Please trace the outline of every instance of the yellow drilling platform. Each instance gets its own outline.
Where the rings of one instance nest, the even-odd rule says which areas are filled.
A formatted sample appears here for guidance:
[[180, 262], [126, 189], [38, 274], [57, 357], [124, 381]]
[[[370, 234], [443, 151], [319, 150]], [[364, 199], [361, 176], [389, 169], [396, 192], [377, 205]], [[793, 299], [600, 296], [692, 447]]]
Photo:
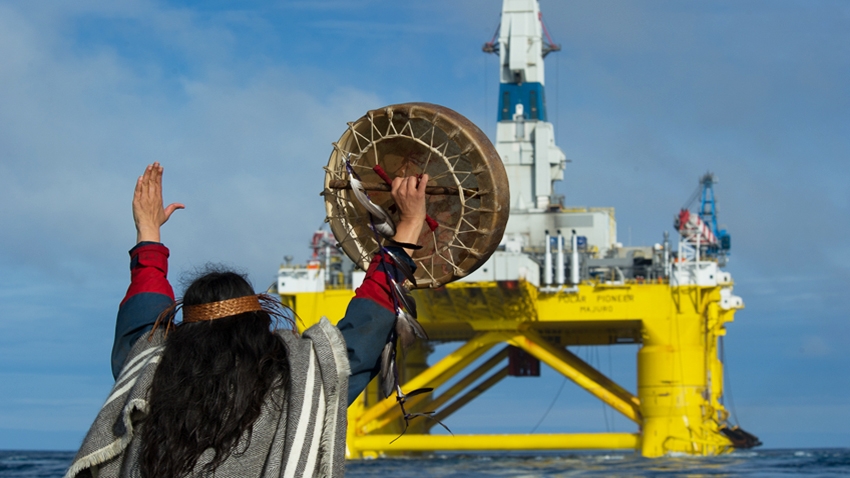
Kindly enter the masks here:
[[[650, 458], [671, 454], [715, 455], [760, 444], [755, 436], [727, 423], [728, 413], [723, 403], [723, 368], [717, 345], [743, 301], [733, 294], [732, 276], [723, 270], [730, 245], [729, 233], [717, 227], [713, 174], [703, 176], [692, 201], [699, 205], [695, 213], [684, 208], [674, 219], [679, 238], [674, 251], [666, 232], [662, 243], [644, 247], [625, 247], [618, 242], [614, 208], [567, 208], [553, 192], [553, 183], [563, 178], [566, 158], [554, 141], [553, 125], [547, 121], [544, 97], [544, 56], [561, 48], [552, 42], [542, 23], [537, 0], [504, 0], [499, 35], [484, 45], [484, 51], [500, 56], [500, 84], [496, 146], [508, 174], [511, 192], [510, 218], [501, 245], [485, 264], [465, 278], [436, 289], [414, 291], [421, 322], [433, 342], [458, 344], [456, 349], [434, 364], [427, 364], [433, 346], [425, 341], [408, 350], [399, 366], [403, 392], [432, 387], [433, 392], [412, 397], [406, 405], [411, 412], [435, 411], [434, 420], [414, 420], [404, 436], [396, 440], [405, 425], [395, 398], [381, 398], [376, 379], [348, 410], [347, 456], [354, 459], [409, 452], [456, 451], [603, 449], [633, 449]], [[429, 434], [429, 430], [506, 377], [539, 375], [541, 361], [635, 423], [633, 433], [466, 435]], [[307, 327], [324, 316], [339, 321], [363, 276], [335, 247], [336, 242], [329, 231], [318, 231], [312, 239], [313, 259], [305, 266], [281, 265], [276, 290]], [[570, 346], [591, 346], [639, 343], [636, 386], [618, 384], [569, 350]]]

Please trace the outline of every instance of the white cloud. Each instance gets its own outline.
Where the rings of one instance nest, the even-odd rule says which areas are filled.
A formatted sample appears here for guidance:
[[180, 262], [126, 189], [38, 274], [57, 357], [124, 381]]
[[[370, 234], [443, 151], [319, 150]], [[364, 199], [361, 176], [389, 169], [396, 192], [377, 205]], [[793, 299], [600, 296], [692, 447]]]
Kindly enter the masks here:
[[[276, 271], [277, 257], [293, 252], [300, 258], [310, 230], [318, 226], [321, 218], [321, 168], [345, 124], [381, 102], [374, 93], [352, 89], [328, 73], [310, 83], [283, 64], [259, 66], [242, 72], [245, 63], [230, 51], [227, 31], [198, 24], [194, 16], [180, 10], [156, 9], [151, 4], [143, 3], [119, 11], [98, 3], [50, 20], [66, 28], [45, 28], [44, 17], [5, 5], [0, 6], [0, 57], [5, 60], [0, 87], [0, 219], [4, 224], [0, 237], [13, 260], [56, 271], [68, 257], [104, 266], [132, 245], [133, 232], [128, 207], [134, 181], [146, 163], [159, 159], [166, 167], [166, 200], [179, 200], [187, 204], [163, 230], [183, 263], [222, 259], [268, 276]], [[196, 74], [171, 78], [168, 64], [122, 58], [119, 46], [75, 47], [70, 25], [87, 16], [123, 17], [142, 24], [192, 63], [187, 66]]]
[[830, 355], [832, 351], [832, 349], [825, 338], [817, 335], [808, 335], [801, 338], [800, 354], [806, 357], [824, 357]]

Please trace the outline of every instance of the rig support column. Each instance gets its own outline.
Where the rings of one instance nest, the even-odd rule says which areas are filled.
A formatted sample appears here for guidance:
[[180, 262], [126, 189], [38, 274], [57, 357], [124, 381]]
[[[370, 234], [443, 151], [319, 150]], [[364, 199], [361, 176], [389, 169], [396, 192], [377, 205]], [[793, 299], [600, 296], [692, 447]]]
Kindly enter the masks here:
[[707, 405], [723, 392], [719, 387], [709, 391], [707, 365], [712, 367], [717, 360], [715, 346], [718, 337], [707, 327], [709, 296], [717, 287], [688, 286], [673, 288], [674, 306], [666, 320], [644, 321], [643, 345], [638, 354], [638, 394], [643, 418], [641, 447], [643, 457], [656, 457], [678, 452], [694, 455], [714, 455], [728, 450], [732, 444], [718, 432], [719, 426], [713, 407]]

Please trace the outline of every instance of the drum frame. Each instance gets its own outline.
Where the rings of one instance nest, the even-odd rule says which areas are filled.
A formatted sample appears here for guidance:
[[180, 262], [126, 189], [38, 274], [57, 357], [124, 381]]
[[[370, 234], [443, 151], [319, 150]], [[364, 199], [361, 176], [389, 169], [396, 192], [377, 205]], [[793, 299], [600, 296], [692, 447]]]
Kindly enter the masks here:
[[[327, 165], [323, 193], [326, 205], [327, 221], [342, 250], [361, 268], [365, 269], [379, 248], [378, 238], [369, 227], [370, 217], [348, 189], [338, 189], [349, 178], [344, 164], [347, 157], [364, 183], [382, 186], [380, 177], [373, 168], [378, 165], [392, 177], [428, 173], [432, 194], [426, 203], [426, 211], [438, 224], [435, 231], [424, 225], [418, 244], [423, 248], [413, 252], [412, 257], [417, 266], [417, 288], [435, 288], [467, 275], [482, 265], [499, 245], [507, 223], [510, 201], [507, 176], [499, 155], [484, 133], [469, 120], [449, 108], [427, 103], [405, 103], [372, 110], [356, 121], [348, 123], [348, 127], [334, 146]], [[370, 198], [397, 219], [391, 195], [385, 186], [369, 192]]]

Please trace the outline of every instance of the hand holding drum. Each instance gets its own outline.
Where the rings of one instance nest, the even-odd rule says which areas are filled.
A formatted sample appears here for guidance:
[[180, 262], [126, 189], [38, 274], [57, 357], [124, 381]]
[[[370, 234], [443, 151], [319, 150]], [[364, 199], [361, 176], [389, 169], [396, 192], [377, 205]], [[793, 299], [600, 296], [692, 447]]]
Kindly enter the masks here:
[[424, 184], [424, 194], [429, 196], [426, 202], [427, 227], [403, 231], [406, 241], [396, 236], [395, 241], [420, 245], [420, 249], [408, 251], [417, 265], [415, 287], [435, 288], [467, 275], [486, 262], [501, 240], [508, 219], [509, 207], [508, 180], [500, 158], [485, 134], [465, 117], [445, 107], [423, 103], [407, 103], [372, 110], [348, 127], [334, 147], [326, 171], [324, 195], [328, 222], [343, 251], [364, 270], [372, 257], [380, 248], [379, 239], [370, 227], [370, 214], [354, 197], [349, 185], [346, 160], [368, 194], [371, 201], [389, 213], [400, 226], [408, 216], [400, 202], [409, 199], [390, 192], [386, 180], [406, 183], [406, 192], [412, 191], [414, 176], [422, 176], [414, 188], [419, 192]]

